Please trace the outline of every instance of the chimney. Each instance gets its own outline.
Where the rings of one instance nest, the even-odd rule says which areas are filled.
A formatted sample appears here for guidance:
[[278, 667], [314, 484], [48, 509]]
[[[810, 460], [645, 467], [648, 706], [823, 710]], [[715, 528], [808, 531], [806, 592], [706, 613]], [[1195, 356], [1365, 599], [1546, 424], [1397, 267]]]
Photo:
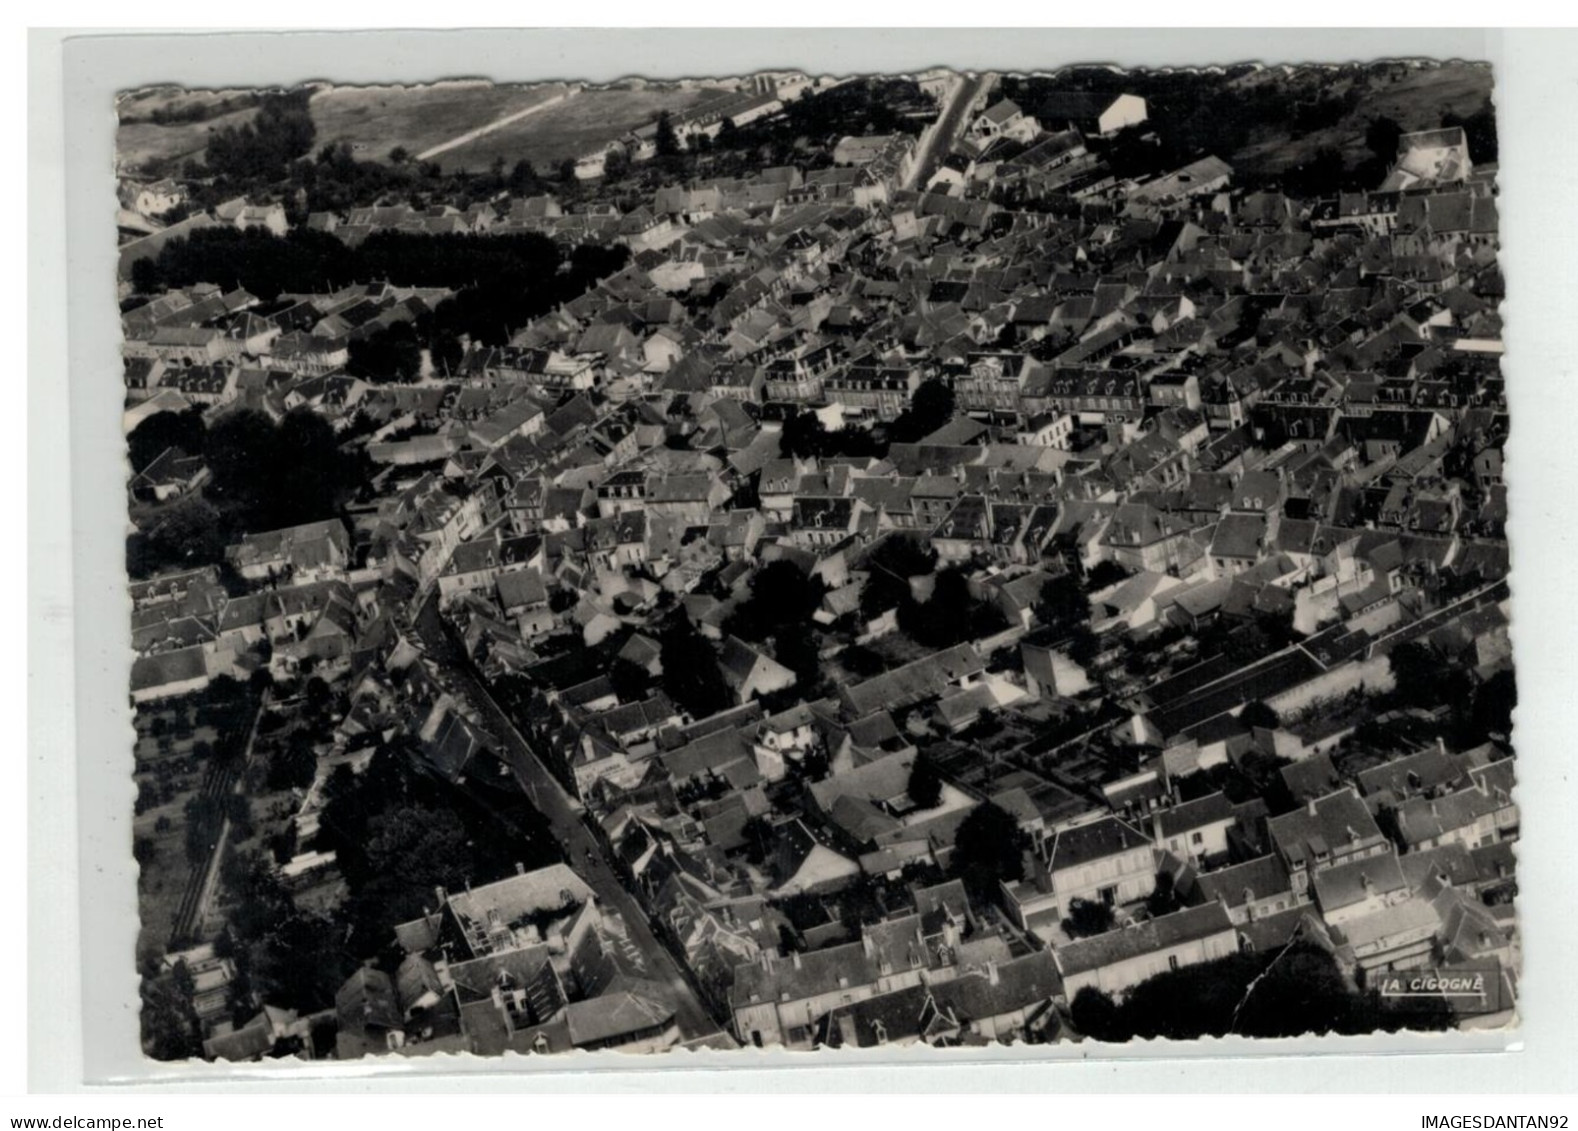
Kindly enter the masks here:
[[436, 885], [435, 889], [437, 908], [441, 911], [447, 903], [447, 891], [445, 887]]
[[1317, 810], [1316, 799], [1312, 797], [1307, 803], [1307, 812], [1310, 817], [1314, 817], [1317, 816]]
[[517, 875], [524, 875], [526, 871], [522, 862], [517, 861], [514, 866]]
[[989, 985], [996, 986], [1000, 984], [1000, 979], [998, 966], [995, 960], [989, 960], [987, 963], [987, 974]]
[[794, 969], [798, 970], [802, 969], [802, 960], [801, 953], [797, 950], [791, 952]]

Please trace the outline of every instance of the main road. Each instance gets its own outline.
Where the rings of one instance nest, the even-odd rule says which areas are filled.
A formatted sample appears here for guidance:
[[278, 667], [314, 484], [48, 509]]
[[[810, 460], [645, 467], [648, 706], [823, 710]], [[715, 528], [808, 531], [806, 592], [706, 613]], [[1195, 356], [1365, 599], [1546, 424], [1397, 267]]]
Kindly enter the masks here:
[[435, 598], [429, 598], [418, 612], [413, 626], [427, 654], [451, 678], [453, 689], [463, 693], [501, 744], [499, 753], [532, 803], [547, 821], [570, 866], [590, 885], [604, 908], [617, 912], [626, 925], [629, 940], [645, 958], [650, 978], [670, 987], [683, 1041], [729, 1038], [701, 1002], [668, 949], [653, 933], [645, 911], [625, 887], [603, 853], [602, 844], [583, 823], [579, 809], [524, 736], [520, 734], [446, 634]]
[[950, 95], [937, 120], [927, 132], [904, 185], [907, 189], [923, 189], [952, 147], [966, 123], [969, 108], [995, 76], [990, 74], [960, 76], [959, 84]]

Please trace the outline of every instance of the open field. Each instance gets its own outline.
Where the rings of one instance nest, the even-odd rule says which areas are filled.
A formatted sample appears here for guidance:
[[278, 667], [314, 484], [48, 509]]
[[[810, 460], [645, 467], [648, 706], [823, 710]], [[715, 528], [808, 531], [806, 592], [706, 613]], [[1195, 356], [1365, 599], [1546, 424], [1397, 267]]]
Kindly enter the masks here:
[[541, 172], [551, 170], [568, 157], [576, 157], [653, 120], [663, 111], [684, 111], [726, 95], [713, 89], [686, 89], [675, 87], [653, 87], [638, 89], [584, 89], [562, 103], [481, 136], [474, 141], [443, 153], [437, 160], [446, 169], [485, 169], [501, 155], [509, 166], [522, 159], [530, 160]]
[[177, 166], [187, 158], [201, 159], [211, 131], [229, 126], [239, 126], [250, 121], [256, 114], [256, 108], [245, 108], [205, 121], [164, 125], [147, 122], [136, 122], [120, 125], [117, 134], [117, 165], [123, 171], [143, 170], [152, 165], [169, 163]]
[[[1396, 120], [1405, 132], [1435, 128], [1448, 111], [1465, 117], [1477, 110], [1492, 92], [1492, 74], [1488, 67], [1455, 66], [1412, 69], [1395, 81], [1388, 78], [1360, 78], [1367, 86], [1357, 108], [1334, 126], [1290, 139], [1284, 131], [1257, 140], [1227, 159], [1235, 166], [1274, 172], [1306, 162], [1324, 147], [1341, 151], [1351, 167], [1370, 155], [1365, 145], [1365, 130], [1372, 119], [1383, 116]], [[1333, 93], [1344, 93], [1350, 84], [1344, 81], [1333, 88]]]
[[324, 88], [309, 103], [317, 131], [316, 146], [349, 142], [359, 160], [386, 160], [391, 149], [402, 145], [413, 156], [444, 142], [538, 104], [565, 91], [564, 84], [514, 85], [495, 86], [484, 82], [453, 82], [421, 87], [360, 87]]
[[[314, 152], [326, 144], [350, 143], [358, 159], [386, 160], [391, 149], [402, 145], [413, 155], [528, 108], [564, 92], [563, 84], [493, 86], [480, 80], [405, 87], [399, 86], [320, 88], [309, 103], [317, 132]], [[160, 125], [149, 121], [130, 121], [119, 128], [117, 140], [118, 163], [125, 171], [202, 156], [211, 130], [245, 124], [255, 116], [256, 108], [244, 108], [204, 121]], [[145, 118], [156, 109], [175, 109], [236, 96], [236, 91], [192, 92], [162, 90], [121, 101], [119, 109], [126, 117]]]

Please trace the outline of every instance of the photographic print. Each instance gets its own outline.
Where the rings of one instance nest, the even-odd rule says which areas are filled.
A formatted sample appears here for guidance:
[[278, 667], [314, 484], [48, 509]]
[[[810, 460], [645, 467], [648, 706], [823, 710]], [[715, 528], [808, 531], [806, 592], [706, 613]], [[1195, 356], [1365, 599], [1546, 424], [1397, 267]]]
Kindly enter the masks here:
[[123, 333], [135, 817], [143, 1054], [160, 1061], [346, 1061], [365, 1057], [1062, 1044], [1427, 1031], [1515, 1025], [1518, 973], [1509, 579], [1493, 74], [1486, 63], [1388, 59], [1358, 64], [830, 76], [790, 71], [679, 81], [565, 82], [130, 90], [117, 98], [118, 292]]

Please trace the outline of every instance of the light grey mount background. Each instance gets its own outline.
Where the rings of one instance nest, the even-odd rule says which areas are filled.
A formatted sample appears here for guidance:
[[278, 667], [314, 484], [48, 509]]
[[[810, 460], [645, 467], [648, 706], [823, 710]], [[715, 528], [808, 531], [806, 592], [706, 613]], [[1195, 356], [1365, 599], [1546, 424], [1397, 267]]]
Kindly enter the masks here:
[[[35, 720], [29, 747], [30, 1071], [34, 1090], [74, 1090], [86, 1083], [181, 1081], [178, 1091], [280, 1088], [304, 1089], [310, 1078], [291, 1068], [156, 1064], [140, 1057], [133, 947], [137, 924], [126, 682], [130, 651], [122, 543], [126, 525], [118, 321], [114, 297], [114, 92], [159, 81], [201, 86], [286, 85], [310, 79], [388, 83], [482, 76], [502, 81], [712, 77], [791, 67], [815, 74], [916, 72], [934, 66], [1032, 72], [1078, 62], [1141, 66], [1344, 61], [1393, 56], [1490, 60], [1494, 64], [1500, 141], [1508, 387], [1513, 425], [1509, 455], [1519, 691], [1519, 803], [1526, 815], [1519, 867], [1525, 948], [1524, 1027], [1515, 1033], [1135, 1046], [1091, 1063], [1075, 1047], [944, 1055], [921, 1048], [894, 1054], [673, 1054], [663, 1057], [450, 1058], [377, 1064], [378, 1088], [505, 1090], [520, 1087], [505, 1074], [531, 1071], [534, 1090], [768, 1089], [915, 1090], [1540, 1090], [1572, 1087], [1570, 1019], [1578, 1013], [1572, 852], [1564, 837], [1571, 824], [1572, 627], [1574, 421], [1578, 419], [1571, 349], [1578, 151], [1568, 143], [1578, 87], [1571, 64], [1578, 38], [1566, 33], [1463, 30], [796, 30], [383, 32], [85, 36], [38, 33], [32, 42], [30, 440], [30, 692]], [[341, 1090], [370, 1075], [366, 1064], [334, 1073], [311, 1065], [318, 1089]]]

